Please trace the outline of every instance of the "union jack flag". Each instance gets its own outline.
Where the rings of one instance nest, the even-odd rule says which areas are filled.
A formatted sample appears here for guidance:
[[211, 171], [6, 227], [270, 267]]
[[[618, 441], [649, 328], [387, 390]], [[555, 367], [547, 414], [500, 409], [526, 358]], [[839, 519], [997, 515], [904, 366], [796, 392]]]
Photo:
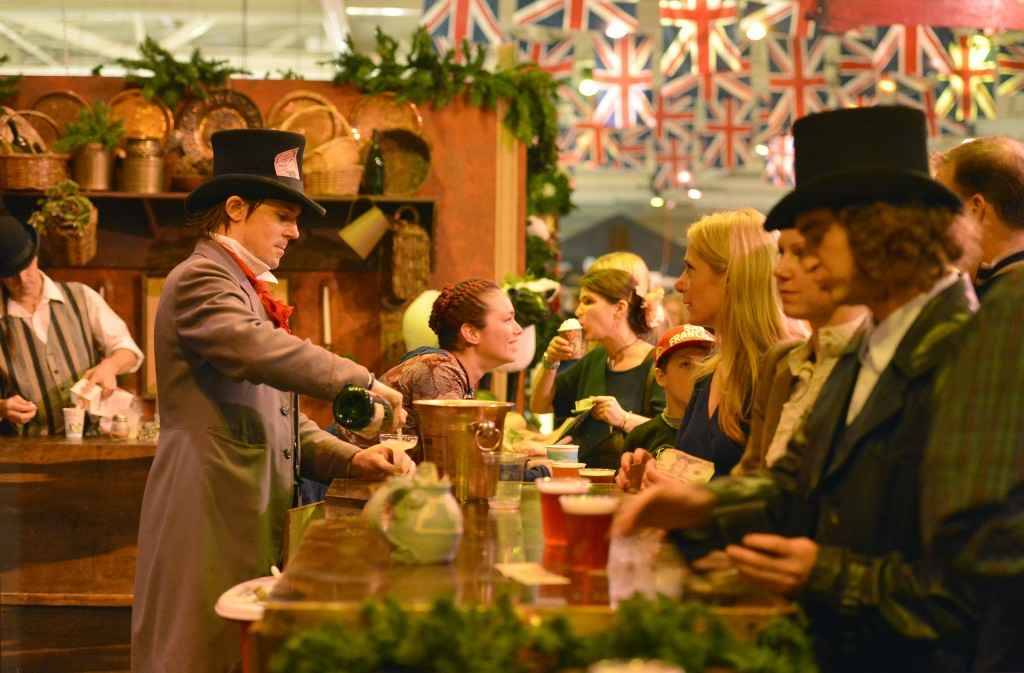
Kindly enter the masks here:
[[880, 81], [891, 76], [885, 72], [893, 57], [879, 49], [875, 28], [847, 32], [840, 41], [840, 55], [838, 65], [839, 86], [837, 93], [839, 104], [846, 107], [861, 107], [873, 104], [871, 97]]
[[739, 12], [736, 0], [661, 0], [659, 4], [660, 21], [662, 25], [663, 53], [661, 65], [663, 73], [691, 72], [700, 78], [703, 96], [706, 100], [714, 96], [713, 79], [716, 74], [729, 71], [749, 72], [749, 64], [737, 37]]
[[692, 140], [697, 118], [697, 100], [695, 95], [678, 94], [672, 96], [670, 87], [667, 85], [662, 87], [654, 105], [653, 114], [655, 122], [653, 130], [656, 140], [663, 140], [668, 137], [673, 137], [688, 141]]
[[555, 81], [564, 82], [572, 78], [574, 65], [574, 43], [571, 39], [547, 43], [543, 42], [517, 40], [518, 53], [521, 62], [531, 62], [550, 74]]
[[693, 159], [691, 153], [691, 143], [682, 139], [671, 137], [656, 143], [656, 168], [654, 178], [654, 188], [660, 191], [668, 191], [687, 188], [691, 184]]
[[568, 128], [562, 138], [562, 151], [560, 155], [560, 163], [564, 166], [574, 168], [582, 167], [592, 169], [614, 166], [619, 159], [620, 152], [612, 130], [593, 120], [578, 120]]
[[745, 101], [726, 94], [706, 103], [707, 118], [701, 132], [702, 144], [701, 162], [705, 167], [731, 170], [752, 162], [751, 146], [755, 129], [754, 100]]
[[648, 149], [651, 137], [651, 133], [649, 129], [642, 127], [637, 127], [629, 129], [617, 130], [612, 132], [613, 144], [616, 148], [618, 153], [615, 163], [616, 167], [628, 170], [641, 170], [646, 168]]
[[517, 0], [514, 22], [517, 26], [539, 26], [568, 32], [585, 30], [603, 32], [608, 25], [620, 24], [632, 32], [637, 29], [636, 8], [636, 0]]
[[423, 10], [420, 22], [429, 32], [439, 51], [457, 50], [461, 55], [461, 46], [464, 40], [492, 44], [500, 44], [504, 38], [496, 17], [498, 10], [498, 0], [424, 0]]
[[789, 134], [776, 136], [767, 142], [768, 151], [765, 168], [765, 176], [773, 185], [781, 187], [793, 187], [795, 183], [795, 175], [794, 160], [795, 156], [793, 136]]
[[949, 74], [950, 64], [945, 45], [952, 37], [952, 33], [945, 29], [939, 29], [917, 25], [893, 25], [888, 28], [875, 47], [876, 54], [875, 59], [886, 71], [898, 76], [919, 77], [936, 73]]
[[968, 124], [960, 123], [947, 114], [942, 114], [939, 110], [937, 104], [938, 95], [936, 91], [941, 88], [933, 79], [921, 77], [917, 78], [901, 77], [898, 82], [899, 86], [895, 96], [891, 97], [891, 102], [920, 109], [924, 113], [927, 123], [929, 137], [936, 138], [944, 135], [962, 137], [968, 136], [972, 130]]
[[999, 96], [1010, 96], [1024, 91], [1024, 45], [1013, 44], [1002, 46], [997, 59], [997, 64], [999, 69], [1000, 79], [997, 92]]
[[996, 64], [990, 40], [982, 35], [970, 35], [962, 34], [948, 45], [945, 55], [945, 63], [947, 72], [939, 75], [939, 81], [945, 83], [936, 101], [936, 111], [941, 116], [947, 116], [954, 112], [958, 121], [972, 122], [980, 113], [989, 118], [996, 117], [995, 102], [993, 97], [996, 80]]
[[768, 80], [770, 111], [765, 119], [770, 133], [785, 132], [798, 119], [806, 115], [833, 106], [833, 101], [824, 71], [826, 40], [822, 38], [787, 37], [768, 36], [767, 41], [769, 67]]
[[752, 23], [759, 22], [766, 28], [769, 33], [785, 34], [794, 37], [813, 37], [816, 23], [808, 17], [816, 5], [816, 0], [771, 0], [755, 1], [751, 0], [746, 3], [743, 17], [740, 22], [740, 29], [745, 32]]
[[654, 125], [652, 102], [653, 75], [652, 68], [652, 40], [647, 36], [628, 36], [618, 40], [611, 40], [595, 34], [593, 38], [596, 62], [593, 77], [601, 91], [594, 113], [594, 120], [618, 128], [628, 128], [638, 124]]

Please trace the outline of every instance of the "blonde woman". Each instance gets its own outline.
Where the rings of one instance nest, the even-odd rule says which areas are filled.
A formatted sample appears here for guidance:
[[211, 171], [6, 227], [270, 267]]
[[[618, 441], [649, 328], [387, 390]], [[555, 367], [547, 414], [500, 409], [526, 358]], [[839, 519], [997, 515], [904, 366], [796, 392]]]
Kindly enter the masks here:
[[787, 320], [783, 313], [774, 274], [777, 251], [775, 237], [763, 229], [764, 216], [753, 208], [711, 214], [690, 226], [683, 273], [676, 284], [676, 289], [683, 294], [691, 322], [715, 329], [719, 348], [702, 364], [677, 440], [677, 449], [714, 463], [716, 476], [727, 475], [742, 457], [749, 430], [753, 384], [758, 378], [760, 361], [773, 346], [781, 341], [806, 336], [803, 327]]

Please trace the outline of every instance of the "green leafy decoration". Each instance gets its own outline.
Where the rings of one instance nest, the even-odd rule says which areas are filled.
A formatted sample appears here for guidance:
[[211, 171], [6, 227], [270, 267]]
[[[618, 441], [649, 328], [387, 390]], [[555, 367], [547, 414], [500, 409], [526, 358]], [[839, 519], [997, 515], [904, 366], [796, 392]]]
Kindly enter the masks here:
[[[15, 76], [0, 77], [0, 103], [12, 99], [16, 96], [21, 77], [20, 75], [13, 75]], [[9, 56], [5, 54], [0, 56], [0, 67], [9, 61]]]
[[[148, 99], [157, 98], [173, 110], [184, 98], [194, 97], [204, 100], [208, 99], [208, 89], [224, 86], [232, 74], [250, 74], [249, 71], [228, 65], [228, 60], [215, 60], [203, 58], [199, 49], [194, 49], [188, 61], [178, 61], [152, 37], [147, 37], [139, 46], [140, 57], [136, 59], [117, 59], [113, 62], [129, 71], [126, 80], [131, 85], [141, 87], [144, 96]], [[102, 65], [94, 69], [93, 74], [100, 74]]]
[[42, 235], [51, 229], [74, 229], [79, 233], [84, 232], [91, 218], [92, 205], [88, 198], [81, 194], [77, 182], [65, 180], [46, 190], [45, 197], [38, 200], [39, 209], [32, 213], [28, 221]]
[[536, 214], [567, 215], [576, 207], [571, 198], [572, 190], [569, 177], [565, 172], [558, 169], [534, 173], [529, 176], [527, 195], [529, 214]]
[[422, 27], [413, 36], [409, 51], [403, 59], [398, 52], [398, 42], [378, 29], [376, 35], [376, 59], [356, 52], [350, 38], [346, 51], [325, 62], [335, 68], [334, 84], [349, 85], [367, 94], [392, 92], [400, 99], [420, 104], [429, 103], [440, 109], [464, 93], [469, 104], [486, 109], [494, 109], [501, 100], [508, 105], [503, 122], [514, 136], [528, 146], [528, 174], [555, 172], [557, 160], [557, 85], [549, 74], [531, 64], [523, 64], [493, 72], [485, 68], [486, 47], [465, 42], [461, 46], [463, 62], [457, 62], [454, 50], [439, 55], [428, 32]]
[[92, 143], [98, 143], [108, 150], [112, 149], [118, 145], [124, 133], [123, 121], [112, 117], [110, 106], [102, 102], [98, 102], [93, 105], [83, 108], [80, 112], [78, 118], [67, 125], [64, 136], [57, 141], [54, 148], [62, 152], [72, 151]]
[[584, 668], [602, 659], [659, 659], [682, 667], [689, 673], [700, 673], [710, 667], [728, 667], [742, 673], [812, 673], [816, 670], [811, 643], [802, 622], [780, 617], [767, 624], [753, 643], [735, 640], [720, 618], [704, 604], [678, 602], [662, 597], [657, 599], [633, 598], [621, 604], [608, 630], [586, 635], [575, 634], [565, 616], [556, 616], [535, 624], [521, 620], [507, 596], [500, 597], [495, 606], [458, 608], [450, 598], [438, 599], [426, 613], [406, 612], [392, 599], [367, 603], [361, 611], [360, 628], [347, 629], [331, 622], [296, 634], [271, 658], [271, 673], [377, 673], [381, 671], [415, 671], [419, 673], [545, 673]]

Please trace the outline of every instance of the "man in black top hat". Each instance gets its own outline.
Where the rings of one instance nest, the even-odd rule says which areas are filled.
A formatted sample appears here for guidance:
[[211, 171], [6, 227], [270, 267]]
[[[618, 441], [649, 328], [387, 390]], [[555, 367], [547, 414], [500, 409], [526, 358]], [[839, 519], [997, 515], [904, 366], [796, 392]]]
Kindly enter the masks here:
[[158, 306], [155, 324], [155, 349], [161, 431], [159, 445], [147, 481], [141, 517], [132, 624], [133, 671], [150, 673], [178, 671], [224, 673], [239, 662], [238, 630], [216, 615], [213, 608], [221, 593], [243, 581], [268, 574], [271, 565], [281, 563], [284, 521], [294, 501], [298, 474], [326, 482], [339, 475], [378, 480], [399, 471], [388, 448], [380, 446], [359, 450], [324, 431], [298, 411], [298, 393], [330, 400], [347, 384], [368, 387], [392, 404], [400, 428], [404, 421], [400, 394], [377, 381], [366, 368], [291, 334], [288, 320], [292, 309], [272, 297], [273, 272], [290, 242], [299, 236], [298, 219], [303, 211], [325, 212], [304, 194], [301, 173], [304, 139], [301, 135], [273, 130], [232, 130], [213, 134], [214, 177], [195, 190], [185, 202], [188, 215], [204, 232], [192, 255], [169, 273]]
[[839, 360], [800, 430], [795, 433], [786, 453], [763, 477], [718, 479], [703, 488], [674, 482], [649, 469], [648, 480], [656, 485], [623, 508], [615, 528], [619, 534], [645, 523], [698, 530], [685, 535], [688, 541], [725, 548], [735, 568], [748, 580], [799, 601], [809, 617], [823, 671], [908, 671], [969, 670], [976, 611], [969, 597], [930, 572], [922, 543], [919, 471], [933, 414], [937, 373], [955, 345], [956, 336], [977, 305], [968, 279], [951, 266], [961, 253], [956, 225], [960, 199], [928, 176], [925, 119], [920, 111], [895, 106], [825, 112], [801, 119], [794, 125], [796, 186], [769, 214], [765, 226], [770, 229], [796, 227], [808, 241], [807, 265], [839, 303], [868, 306], [874, 325]]
[[0, 377], [0, 432], [31, 435], [64, 433], [63, 408], [71, 406], [70, 386], [83, 379], [101, 387], [106, 396], [117, 388], [117, 375], [137, 371], [144, 355], [133, 340], [127, 327], [97, 292], [85, 284], [56, 282], [38, 268], [39, 237], [35, 229], [8, 215], [0, 215]]

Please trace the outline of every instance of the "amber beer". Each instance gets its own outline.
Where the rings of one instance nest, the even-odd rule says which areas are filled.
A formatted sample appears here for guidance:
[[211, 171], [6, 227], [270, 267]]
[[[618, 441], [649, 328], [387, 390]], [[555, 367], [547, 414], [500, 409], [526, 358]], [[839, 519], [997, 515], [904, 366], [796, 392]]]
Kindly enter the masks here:
[[540, 494], [543, 532], [546, 546], [565, 545], [567, 541], [565, 519], [559, 500], [560, 496], [576, 494], [585, 494], [589, 490], [590, 482], [584, 479], [560, 479], [544, 478], [534, 482]]
[[607, 567], [610, 541], [609, 534], [614, 513], [618, 507], [620, 499], [615, 496], [599, 495], [565, 495], [558, 498], [564, 513], [568, 547], [568, 558], [570, 570], [579, 572], [602, 569]]

